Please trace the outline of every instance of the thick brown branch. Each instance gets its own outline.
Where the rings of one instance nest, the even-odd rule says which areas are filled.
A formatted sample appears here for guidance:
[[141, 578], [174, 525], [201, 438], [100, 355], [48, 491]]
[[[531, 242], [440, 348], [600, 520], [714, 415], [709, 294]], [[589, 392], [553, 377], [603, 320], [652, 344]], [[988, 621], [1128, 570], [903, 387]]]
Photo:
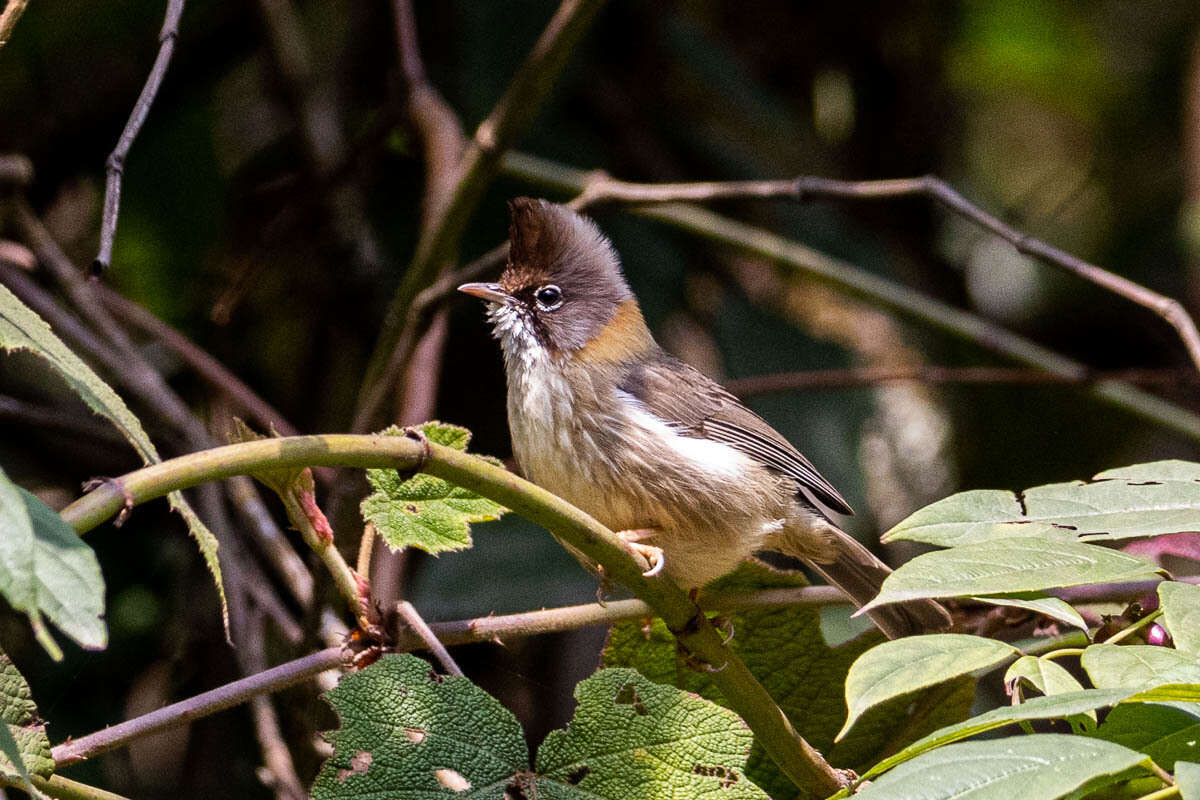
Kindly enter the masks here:
[[168, 0], [165, 18], [159, 36], [160, 45], [155, 61], [129, 118], [117, 142], [106, 163], [106, 188], [101, 225], [99, 252], [93, 264], [93, 271], [100, 272], [110, 267], [119, 211], [124, 163], [158, 93], [174, 52], [178, 34], [179, 23], [184, 9], [184, 0]]

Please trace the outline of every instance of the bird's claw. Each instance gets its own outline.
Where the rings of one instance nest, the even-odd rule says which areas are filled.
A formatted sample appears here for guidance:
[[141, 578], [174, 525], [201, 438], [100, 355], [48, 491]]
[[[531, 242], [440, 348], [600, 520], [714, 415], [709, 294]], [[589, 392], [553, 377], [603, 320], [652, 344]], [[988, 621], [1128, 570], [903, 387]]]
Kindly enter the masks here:
[[665, 557], [661, 547], [642, 543], [640, 540], [658, 531], [639, 529], [618, 532], [618, 536], [621, 540], [625, 550], [631, 554], [645, 559], [650, 566], [647, 570], [642, 573], [644, 577], [652, 577], [660, 574], [665, 566]]

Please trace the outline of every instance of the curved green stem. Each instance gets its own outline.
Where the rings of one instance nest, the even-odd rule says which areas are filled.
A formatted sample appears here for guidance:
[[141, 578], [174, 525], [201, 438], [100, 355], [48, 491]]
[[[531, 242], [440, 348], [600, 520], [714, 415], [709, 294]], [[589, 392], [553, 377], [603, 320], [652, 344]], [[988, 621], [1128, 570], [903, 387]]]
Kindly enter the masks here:
[[680, 588], [662, 575], [647, 578], [614, 533], [574, 506], [512, 473], [463, 452], [406, 437], [338, 434], [332, 435], [277, 438], [240, 443], [179, 457], [138, 470], [100, 487], [64, 509], [60, 515], [79, 532], [89, 530], [119, 510], [127, 499], [135, 504], [206, 481], [282, 467], [337, 466], [388, 468], [423, 471], [467, 488], [504, 505], [545, 528], [604, 567], [608, 577], [630, 589], [661, 617], [682, 646], [701, 660], [717, 667], [711, 678], [782, 771], [797, 784], [824, 798], [841, 789], [845, 781], [793, 728], [787, 717], [696, 605]]

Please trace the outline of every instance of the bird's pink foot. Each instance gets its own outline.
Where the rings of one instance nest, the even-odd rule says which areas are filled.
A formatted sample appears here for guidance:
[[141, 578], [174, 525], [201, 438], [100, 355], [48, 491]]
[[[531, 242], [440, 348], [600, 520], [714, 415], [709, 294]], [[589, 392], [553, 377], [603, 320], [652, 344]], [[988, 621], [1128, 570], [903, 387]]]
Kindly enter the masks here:
[[665, 560], [662, 548], [652, 545], [645, 544], [642, 540], [652, 537], [659, 533], [658, 529], [648, 528], [619, 531], [617, 535], [621, 540], [626, 551], [633, 555], [643, 557], [649, 565], [649, 569], [643, 572], [644, 576], [651, 577], [661, 573], [665, 564]]

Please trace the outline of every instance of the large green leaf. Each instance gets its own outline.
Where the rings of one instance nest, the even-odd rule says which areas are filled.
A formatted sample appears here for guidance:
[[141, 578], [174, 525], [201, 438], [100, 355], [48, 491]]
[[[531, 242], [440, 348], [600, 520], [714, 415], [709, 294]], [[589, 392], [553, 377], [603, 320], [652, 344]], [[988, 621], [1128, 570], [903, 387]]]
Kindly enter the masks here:
[[326, 696], [341, 720], [341, 727], [326, 734], [335, 751], [322, 768], [312, 789], [313, 798], [405, 798], [432, 797], [445, 787], [468, 785], [471, 791], [462, 793], [463, 798], [501, 798], [505, 784], [517, 773], [528, 770], [528, 752], [518, 721], [501, 704], [465, 678], [440, 676], [426, 662], [408, 655], [387, 655], [365, 670], [347, 675]]
[[[467, 489], [423, 473], [405, 477], [390, 469], [369, 469], [366, 474], [374, 491], [361, 504], [363, 518], [372, 523], [392, 551], [412, 546], [433, 554], [471, 547], [470, 523], [496, 520], [506, 511], [504, 507]], [[428, 422], [419, 427], [430, 441], [466, 452], [471, 434], [467, 429], [438, 422]], [[393, 427], [381, 432], [385, 435], [404, 435], [403, 429]], [[493, 463], [497, 460], [479, 456]]]
[[1200, 530], [1200, 465], [1178, 461], [1166, 461], [1102, 471], [1090, 484], [1079, 481], [1038, 486], [1017, 494], [1000, 490], [974, 490], [953, 495], [915, 512], [884, 535], [884, 541], [906, 539], [949, 547], [990, 540], [1001, 535], [1020, 534], [1021, 527], [1035, 522], [1046, 535], [1055, 535], [1040, 526], [1056, 528], [1066, 535], [1088, 539], [1120, 539]]
[[1121, 703], [1153, 703], [1200, 697], [1200, 686], [1191, 685], [1161, 687], [1141, 692], [1133, 689], [1090, 689], [1050, 696], [1034, 697], [1018, 705], [1000, 707], [955, 724], [939, 729], [874, 765], [862, 775], [862, 779], [869, 779], [921, 754], [950, 743], [1019, 722], [1047, 719], [1068, 719]]
[[669, 686], [657, 685], [629, 669], [603, 670], [577, 685], [578, 709], [567, 730], [551, 732], [539, 749], [536, 772], [530, 770], [524, 737], [514, 716], [466, 678], [437, 675], [424, 661], [410, 655], [388, 655], [365, 670], [346, 676], [326, 696], [342, 721], [340, 728], [327, 734], [335, 752], [322, 768], [312, 789], [315, 800], [351, 800], [370, 796], [379, 800], [422, 800], [450, 796], [473, 800], [500, 800], [517, 797], [571, 800], [681, 800], [712, 795], [735, 800], [767, 800], [763, 792], [746, 778], [744, 769], [753, 736], [734, 713]]
[[1200, 661], [1196, 656], [1170, 648], [1145, 645], [1115, 645], [1102, 643], [1088, 646], [1081, 657], [1081, 663], [1094, 685], [1099, 688], [1118, 688], [1125, 687], [1140, 688], [1181, 683], [1200, 683]]
[[1156, 568], [1143, 559], [1107, 548], [1071, 541], [1050, 541], [1036, 536], [976, 543], [924, 554], [905, 563], [885, 579], [880, 594], [862, 610], [911, 599], [1004, 594], [1078, 585], [1151, 579], [1158, 576]]
[[960, 634], [932, 634], [908, 637], [883, 643], [867, 651], [854, 662], [845, 680], [845, 693], [848, 712], [846, 720], [837, 738], [842, 738], [865, 711], [882, 703], [913, 691], [938, 684], [961, 675], [996, 665], [1020, 652], [1006, 643], [986, 638]]
[[54, 767], [49, 740], [45, 732], [45, 724], [40, 718], [28, 684], [6, 654], [0, 651], [0, 716], [5, 724], [0, 727], [0, 774], [27, 782], [31, 773], [44, 778], [52, 774]]
[[1076, 791], [1085, 788], [1093, 790], [1115, 782], [1138, 765], [1149, 767], [1149, 759], [1141, 753], [1099, 739], [1059, 734], [1037, 734], [990, 741], [958, 743], [928, 752], [887, 772], [857, 794], [861, 800], [896, 800], [900, 798], [920, 798], [926, 800], [1050, 800], [1075, 795]]
[[[822, 635], [820, 614], [812, 607], [789, 606], [741, 611], [728, 615], [724, 621], [733, 634], [730, 645], [775, 699], [800, 734], [835, 766], [860, 771], [929, 732], [966, 717], [974, 696], [974, 680], [966, 675], [943, 685], [898, 697], [867, 712], [845, 738], [835, 744], [834, 737], [847, 715], [843, 687], [850, 665], [864, 652], [883, 641], [881, 633], [871, 631], [831, 648]], [[630, 666], [657, 682], [671, 684], [724, 705], [728, 702], [712, 681], [710, 675], [679, 652], [674, 638], [660, 620], [623, 622], [613, 626], [603, 659], [608, 666]], [[802, 576], [771, 571], [761, 565], [747, 564], [709, 587], [711, 593], [749, 592], [756, 589], [805, 585]], [[759, 744], [755, 743], [746, 773], [775, 800], [810, 797], [805, 789], [796, 787], [776, 766]]]
[[1174, 581], [1164, 581], [1158, 585], [1158, 594], [1163, 615], [1163, 622], [1177, 649], [1200, 657], [1200, 586]]
[[579, 705], [568, 729], [550, 732], [538, 750], [536, 769], [539, 787], [550, 781], [577, 788], [579, 797], [679, 800], [710, 796], [740, 800], [766, 800], [766, 794], [747, 779], [744, 771], [753, 737], [737, 715], [703, 699], [670, 686], [656, 684], [631, 669], [604, 669], [577, 685], [575, 695]]
[[0, 469], [0, 591], [14, 609], [27, 615], [37, 638], [54, 659], [62, 659], [61, 651], [44, 624], [43, 615], [83, 647], [102, 650], [107, 645], [107, 630], [102, 617], [104, 609], [104, 584], [99, 565], [91, 548], [52, 510], [30, 493], [10, 482]]
[[[127, 407], [122, 399], [55, 335], [47, 324], [4, 286], [0, 284], [0, 350], [26, 350], [44, 360], [93, 411], [111, 422], [132, 446], [146, 464], [161, 462], [155, 447], [138, 420]], [[191, 508], [181, 492], [175, 491], [166, 495], [171, 508], [182, 516], [203, 557], [218, 592], [225, 626], [228, 631], [228, 612], [217, 554], [218, 544], [216, 539]]]
[[1154, 704], [1125, 704], [1114, 707], [1093, 735], [1149, 755], [1156, 763], [1169, 771], [1174, 769], [1176, 761], [1200, 761], [1200, 707], [1189, 704], [1166, 705]]

